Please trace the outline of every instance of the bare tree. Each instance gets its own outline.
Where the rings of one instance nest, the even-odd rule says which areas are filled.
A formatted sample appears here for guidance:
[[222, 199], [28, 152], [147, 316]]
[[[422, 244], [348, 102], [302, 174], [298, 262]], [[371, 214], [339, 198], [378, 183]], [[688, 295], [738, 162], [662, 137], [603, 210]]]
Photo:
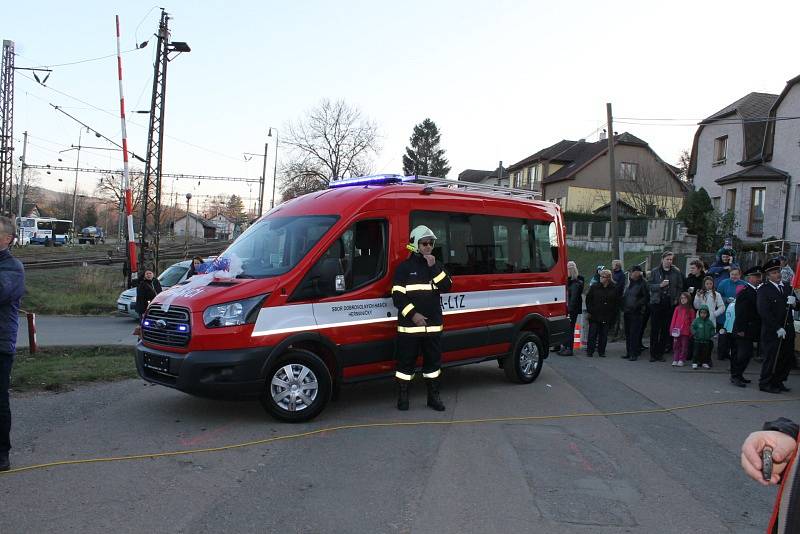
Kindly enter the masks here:
[[677, 164], [678, 174], [678, 178], [685, 182], [689, 181], [688, 172], [691, 160], [691, 154], [688, 149], [684, 149], [681, 153], [678, 160]]
[[665, 168], [654, 164], [639, 164], [633, 176], [625, 177], [618, 180], [619, 199], [629, 204], [640, 214], [651, 216], [662, 216], [668, 214], [674, 215], [681, 208], [685, 194], [680, 182]]
[[[125, 197], [125, 191], [122, 187], [122, 170], [119, 174], [111, 175], [106, 175], [101, 178], [95, 190], [95, 195], [117, 206], [123, 202]], [[143, 192], [143, 172], [131, 170], [129, 173], [129, 178], [131, 183], [133, 211], [136, 213], [140, 209]]]
[[363, 116], [359, 109], [341, 100], [333, 102], [324, 98], [317, 106], [308, 111], [304, 118], [287, 125], [288, 136], [285, 142], [292, 147], [288, 166], [289, 172], [284, 173], [286, 185], [281, 189], [292, 189], [292, 181], [308, 182], [312, 176], [324, 184], [336, 179], [363, 175], [369, 170], [371, 158], [379, 152], [377, 128], [374, 122]]
[[324, 176], [317, 163], [307, 158], [303, 158], [290, 161], [282, 166], [281, 172], [282, 176], [281, 183], [281, 202], [312, 192], [321, 190], [326, 188], [329, 182]]

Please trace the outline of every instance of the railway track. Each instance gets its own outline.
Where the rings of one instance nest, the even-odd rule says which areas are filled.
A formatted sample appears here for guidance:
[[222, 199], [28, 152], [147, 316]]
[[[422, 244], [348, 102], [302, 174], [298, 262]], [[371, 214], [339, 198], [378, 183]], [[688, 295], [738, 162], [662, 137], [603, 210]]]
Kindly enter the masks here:
[[[43, 269], [51, 269], [89, 265], [106, 265], [121, 264], [127, 259], [125, 255], [115, 253], [111, 255], [66, 255], [58, 257], [39, 258], [19, 257], [26, 270]], [[229, 241], [200, 245], [189, 246], [187, 255], [184, 255], [184, 246], [175, 245], [162, 247], [159, 256], [159, 261], [170, 260], [176, 261], [195, 256], [206, 257], [212, 255], [218, 255], [230, 245]]]

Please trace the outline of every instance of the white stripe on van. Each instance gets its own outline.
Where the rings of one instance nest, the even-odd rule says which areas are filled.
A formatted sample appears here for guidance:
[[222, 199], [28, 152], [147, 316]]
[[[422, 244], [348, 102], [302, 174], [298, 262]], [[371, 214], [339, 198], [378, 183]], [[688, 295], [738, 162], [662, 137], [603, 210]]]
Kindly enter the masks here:
[[[292, 305], [262, 308], [256, 320], [252, 336], [260, 336], [384, 322], [397, 320], [397, 311], [390, 298], [380, 298]], [[471, 313], [562, 302], [566, 302], [566, 286], [553, 286], [441, 294], [440, 299], [444, 315]]]

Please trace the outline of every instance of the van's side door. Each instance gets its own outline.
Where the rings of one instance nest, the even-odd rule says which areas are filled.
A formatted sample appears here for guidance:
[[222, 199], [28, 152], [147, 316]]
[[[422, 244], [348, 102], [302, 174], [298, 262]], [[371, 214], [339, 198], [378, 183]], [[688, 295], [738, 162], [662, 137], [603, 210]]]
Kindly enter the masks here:
[[319, 333], [337, 346], [339, 364], [344, 380], [394, 371], [394, 342], [396, 335], [396, 310], [389, 295], [392, 274], [389, 267], [390, 214], [381, 212], [367, 212], [351, 224], [337, 237], [309, 271], [295, 291], [292, 299], [311, 297], [313, 314]]

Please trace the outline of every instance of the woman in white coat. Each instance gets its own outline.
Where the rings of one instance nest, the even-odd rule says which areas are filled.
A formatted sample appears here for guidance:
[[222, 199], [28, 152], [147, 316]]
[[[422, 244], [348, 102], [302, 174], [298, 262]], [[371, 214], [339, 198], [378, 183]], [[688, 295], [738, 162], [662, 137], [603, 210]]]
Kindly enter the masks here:
[[703, 280], [703, 284], [702, 289], [696, 292], [694, 300], [694, 308], [699, 310], [702, 305], [706, 305], [710, 313], [710, 318], [714, 324], [720, 323], [717, 318], [724, 315], [726, 309], [721, 294], [714, 289], [714, 279], [710, 276], [706, 276]]

